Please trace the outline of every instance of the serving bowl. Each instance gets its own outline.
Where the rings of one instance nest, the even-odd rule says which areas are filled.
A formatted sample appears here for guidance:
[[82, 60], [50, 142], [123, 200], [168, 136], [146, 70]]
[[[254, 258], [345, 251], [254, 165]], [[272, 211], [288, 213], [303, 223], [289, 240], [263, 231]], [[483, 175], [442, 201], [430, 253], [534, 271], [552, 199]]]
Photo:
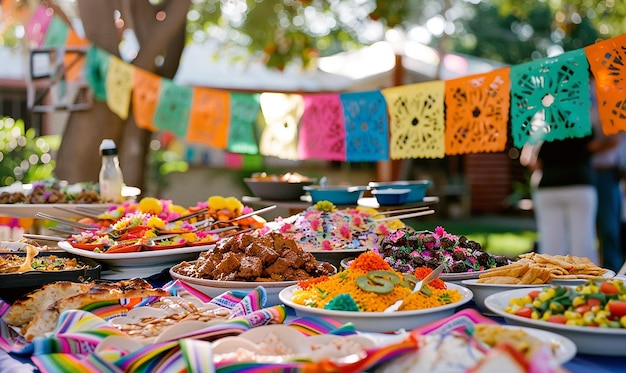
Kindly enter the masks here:
[[303, 189], [308, 192], [311, 196], [312, 203], [314, 204], [320, 201], [326, 200], [336, 205], [357, 205], [358, 200], [360, 199], [365, 191], [370, 188], [367, 186], [352, 186], [330, 185], [325, 186], [315, 185], [308, 186], [304, 186]]
[[244, 178], [245, 183], [253, 194], [261, 199], [281, 201], [290, 201], [299, 200], [303, 193], [303, 187], [314, 184], [317, 180], [311, 178], [299, 181], [287, 181], [278, 179], [268, 179]]
[[531, 285], [533, 284], [526, 285], [504, 284], [480, 283], [479, 284], [478, 279], [467, 279], [461, 281], [461, 285], [465, 286], [471, 290], [473, 294], [473, 298], [475, 303], [484, 313], [491, 314], [491, 312], [485, 304], [485, 299], [491, 295], [514, 289], [535, 288], [541, 285]]
[[342, 323], [352, 323], [356, 329], [362, 332], [374, 332], [385, 333], [397, 331], [402, 329], [409, 330], [446, 317], [450, 316], [455, 313], [456, 309], [470, 301], [473, 295], [470, 289], [451, 283], [446, 283], [447, 289], [455, 289], [461, 293], [462, 297], [460, 301], [433, 308], [414, 310], [390, 312], [361, 312], [330, 310], [305, 306], [297, 303], [293, 302], [294, 292], [299, 289], [298, 285], [290, 286], [280, 291], [279, 296], [280, 300], [286, 305], [294, 309], [296, 315], [301, 317], [308, 316], [332, 318]]
[[380, 206], [385, 206], [400, 205], [406, 203], [410, 193], [411, 193], [411, 189], [407, 188], [395, 189], [397, 188], [386, 188], [382, 189], [375, 189], [370, 192], [373, 194]]
[[541, 287], [528, 288], [509, 290], [491, 295], [485, 299], [485, 306], [493, 313], [504, 318], [508, 324], [540, 329], [556, 333], [572, 340], [575, 344], [579, 353], [594, 355], [605, 356], [626, 357], [626, 350], [622, 342], [626, 339], [626, 329], [622, 328], [613, 328], [569, 325], [533, 319], [512, 314], [506, 312], [506, 308], [509, 306], [511, 299], [523, 297], [533, 290], [541, 290]]
[[[78, 282], [86, 280], [97, 280], [101, 278], [101, 272], [102, 268], [99, 263], [91, 259], [64, 252], [52, 252], [40, 251], [34, 259], [40, 260], [54, 262], [56, 257], [63, 260], [76, 259], [81, 267], [76, 269], [56, 270], [51, 270], [47, 271], [34, 269], [26, 272], [12, 273], [0, 273], [0, 299], [10, 303], [39, 288], [44, 285], [58, 281], [69, 281]], [[0, 256], [7, 255], [26, 257], [26, 253], [22, 252], [13, 252], [11, 253], [2, 253]]]
[[280, 304], [279, 293], [287, 287], [296, 285], [299, 281], [235, 281], [215, 280], [191, 277], [181, 274], [180, 268], [184, 263], [180, 263], [169, 269], [170, 276], [187, 284], [212, 298], [216, 297], [228, 291], [234, 291], [238, 292], [249, 293], [261, 285], [265, 289], [267, 297], [265, 306], [272, 306]]
[[411, 203], [420, 202], [425, 198], [428, 187], [432, 185], [432, 181], [428, 180], [398, 180], [400, 181], [378, 182], [369, 182], [368, 186], [372, 189], [372, 194], [375, 190], [386, 189], [410, 189], [410, 193], [409, 193], [405, 203]]

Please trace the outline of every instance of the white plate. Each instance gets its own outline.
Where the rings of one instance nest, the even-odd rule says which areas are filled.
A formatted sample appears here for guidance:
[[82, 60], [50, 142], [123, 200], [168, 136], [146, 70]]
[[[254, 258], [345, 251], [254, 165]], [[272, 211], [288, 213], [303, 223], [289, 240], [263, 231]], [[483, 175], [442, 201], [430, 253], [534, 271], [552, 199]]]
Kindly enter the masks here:
[[[363, 207], [378, 209], [381, 207], [375, 197], [363, 197], [358, 200], [357, 205]], [[439, 198], [435, 196], [427, 196], [421, 201], [402, 204], [405, 205], [421, 205], [425, 206], [439, 202]], [[395, 208], [402, 205], [396, 205]]]
[[338, 254], [348, 254], [361, 253], [366, 251], [368, 249], [364, 248], [359, 248], [355, 249], [348, 249], [328, 250], [304, 250], [313, 254], [321, 254], [325, 253]]
[[481, 271], [470, 272], [454, 273], [441, 273], [439, 277], [441, 279], [444, 281], [459, 281], [472, 279], [476, 279], [480, 276], [479, 275], [487, 271], [485, 270]]
[[368, 250], [365, 248], [360, 248], [356, 249], [330, 250], [305, 250], [312, 254], [319, 261], [323, 261], [328, 262], [338, 268], [342, 268], [342, 260], [348, 257], [353, 258]]
[[376, 312], [357, 312], [328, 310], [304, 306], [296, 303], [292, 302], [293, 295], [298, 286], [294, 285], [286, 288], [279, 293], [280, 300], [286, 305], [293, 308], [297, 316], [306, 316], [329, 317], [343, 323], [347, 323], [351, 322], [357, 330], [365, 332], [391, 332], [402, 329], [409, 330], [436, 320], [450, 316], [455, 313], [456, 309], [471, 300], [473, 295], [469, 289], [452, 283], [447, 283], [448, 289], [455, 289], [461, 293], [462, 297], [460, 301], [446, 305], [430, 309], [406, 311], [399, 311], [390, 313]]
[[[471, 279], [477, 279], [481, 273], [483, 273], [486, 271], [475, 271], [477, 272], [455, 273], [443, 273], [439, 275], [440, 279], [446, 282], [454, 282], [461, 285], [462, 280]], [[349, 257], [343, 258], [340, 262], [340, 267], [346, 270], [350, 261], [355, 259], [355, 257]]]
[[626, 339], [626, 329], [600, 328], [592, 327], [574, 326], [552, 323], [546, 321], [534, 320], [505, 312], [505, 308], [508, 307], [510, 299], [522, 297], [532, 290], [541, 290], [541, 287], [510, 290], [488, 296], [485, 301], [486, 307], [492, 312], [504, 318], [509, 324], [525, 326], [536, 328], [556, 333], [570, 339], [576, 344], [577, 350], [580, 353], [595, 355], [626, 357], [626, 348], [623, 343]]
[[[553, 279], [550, 283], [551, 285], [574, 286], [580, 285], [585, 283], [589, 280], [587, 279]], [[611, 278], [615, 277], [616, 273], [610, 269], [606, 269], [606, 271], [601, 277], [610, 279]]]
[[477, 283], [478, 279], [470, 279], [461, 281], [462, 285], [467, 287], [473, 292], [474, 296], [474, 301], [479, 308], [485, 313], [489, 313], [489, 309], [485, 305], [485, 299], [489, 296], [493, 294], [504, 292], [504, 291], [522, 288], [536, 288], [542, 285], [525, 285], [503, 284], [495, 284]]
[[177, 266], [173, 266], [169, 271], [170, 275], [173, 279], [177, 279], [193, 287], [199, 291], [213, 298], [222, 294], [230, 290], [236, 291], [249, 292], [255, 289], [256, 287], [261, 286], [266, 290], [267, 298], [265, 306], [272, 306], [280, 304], [279, 292], [287, 287], [297, 284], [297, 281], [260, 282], [228, 281], [204, 279], [190, 277], [177, 273]]
[[528, 334], [540, 340], [544, 343], [553, 346], [554, 358], [557, 363], [561, 365], [569, 361], [574, 358], [577, 352], [576, 344], [570, 339], [559, 334], [534, 328], [511, 325], [502, 325], [502, 327], [513, 330], [522, 330]]
[[73, 204], [65, 203], [63, 204], [0, 204], [0, 215], [9, 216], [20, 218], [35, 218], [37, 213], [43, 213], [57, 217], [66, 218], [79, 218], [85, 216], [77, 212], [67, 211], [67, 209], [75, 210], [77, 208], [84, 208], [96, 210], [104, 212], [114, 204]]
[[156, 265], [170, 263], [177, 263], [185, 260], [196, 259], [199, 253], [213, 248], [216, 245], [210, 245], [194, 246], [170, 249], [124, 253], [101, 253], [75, 248], [67, 241], [60, 241], [57, 246], [66, 251], [81, 256], [93, 259], [106, 264], [111, 267], [153, 267]]
[[266, 282], [262, 281], [256, 282], [232, 281], [213, 280], [189, 277], [178, 273], [178, 265], [169, 268], [170, 276], [174, 279], [178, 279], [183, 282], [186, 283], [205, 294], [211, 297], [215, 297], [229, 290], [249, 292], [255, 289], [256, 287], [261, 286], [266, 290], [267, 298], [265, 306], [271, 306], [281, 304], [279, 297], [280, 291], [290, 286], [297, 284], [298, 281], [270, 281]]

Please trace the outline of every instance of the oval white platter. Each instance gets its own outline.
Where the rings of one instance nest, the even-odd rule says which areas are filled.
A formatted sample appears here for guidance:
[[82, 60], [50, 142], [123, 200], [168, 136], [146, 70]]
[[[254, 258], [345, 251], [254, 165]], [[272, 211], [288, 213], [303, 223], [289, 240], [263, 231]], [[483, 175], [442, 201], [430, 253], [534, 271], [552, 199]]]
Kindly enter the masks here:
[[76, 255], [87, 257], [106, 264], [113, 267], [146, 267], [166, 263], [173, 263], [196, 258], [200, 252], [208, 250], [216, 245], [191, 246], [178, 248], [148, 251], [144, 251], [124, 253], [100, 253], [82, 249], [74, 248], [68, 241], [62, 241], [58, 243], [59, 248]]
[[527, 288], [510, 290], [490, 295], [485, 300], [485, 306], [492, 312], [504, 318], [509, 324], [529, 327], [549, 331], [563, 336], [572, 340], [576, 345], [578, 352], [592, 355], [615, 356], [626, 357], [626, 349], [624, 346], [624, 340], [626, 340], [626, 329], [602, 328], [593, 327], [575, 326], [553, 323], [545, 321], [536, 320], [507, 313], [504, 309], [509, 306], [509, 301], [513, 298], [519, 298], [527, 294], [532, 290], [541, 290], [541, 287]]
[[560, 365], [565, 363], [574, 358], [577, 352], [576, 344], [570, 339], [559, 334], [552, 332], [535, 328], [512, 325], [501, 325], [505, 328], [515, 330], [522, 330], [529, 335], [534, 337], [551, 346], [553, 346], [552, 350], [555, 361]]
[[282, 290], [279, 294], [280, 301], [295, 310], [296, 315], [301, 316], [308, 316], [329, 317], [343, 323], [351, 322], [357, 330], [365, 332], [391, 332], [402, 329], [409, 330], [425, 324], [454, 314], [457, 308], [472, 300], [473, 295], [470, 289], [451, 283], [447, 283], [448, 289], [455, 289], [462, 294], [462, 299], [458, 302], [453, 303], [429, 309], [406, 311], [400, 311], [388, 313], [380, 312], [357, 312], [328, 310], [310, 307], [294, 303], [292, 300], [294, 293], [298, 288], [298, 285], [292, 285]]
[[249, 292], [255, 289], [256, 287], [261, 286], [266, 290], [267, 297], [265, 306], [271, 306], [281, 304], [279, 297], [280, 291], [292, 285], [296, 285], [298, 281], [260, 281], [256, 282], [240, 281], [231, 281], [204, 279], [191, 277], [178, 273], [178, 265], [170, 268], [169, 272], [171, 277], [186, 283], [205, 294], [213, 298], [220, 295], [229, 290], [245, 292]]

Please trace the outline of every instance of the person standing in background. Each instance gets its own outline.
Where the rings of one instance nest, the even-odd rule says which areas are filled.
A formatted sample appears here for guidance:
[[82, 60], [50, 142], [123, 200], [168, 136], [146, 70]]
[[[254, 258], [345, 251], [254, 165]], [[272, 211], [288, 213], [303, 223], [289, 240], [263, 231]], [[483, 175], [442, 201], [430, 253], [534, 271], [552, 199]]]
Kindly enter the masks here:
[[593, 262], [599, 265], [599, 257], [596, 242], [596, 232], [595, 221], [597, 210], [597, 194], [593, 184], [593, 176], [589, 146], [594, 137], [590, 135], [582, 138], [570, 138], [542, 143], [538, 146], [529, 146], [522, 150], [521, 162], [533, 171], [532, 181], [534, 186], [532, 196], [538, 235], [538, 252], [552, 255], [571, 255], [588, 258]]
[[622, 196], [620, 184], [619, 157], [619, 149], [622, 133], [609, 136], [604, 134], [600, 120], [597, 105], [595, 81], [591, 79], [590, 93], [592, 102], [590, 115], [595, 139], [589, 144], [589, 149], [592, 154], [593, 180], [598, 196], [598, 205], [596, 221], [601, 258], [601, 265], [605, 268], [618, 271], [624, 263], [624, 258], [621, 245]]

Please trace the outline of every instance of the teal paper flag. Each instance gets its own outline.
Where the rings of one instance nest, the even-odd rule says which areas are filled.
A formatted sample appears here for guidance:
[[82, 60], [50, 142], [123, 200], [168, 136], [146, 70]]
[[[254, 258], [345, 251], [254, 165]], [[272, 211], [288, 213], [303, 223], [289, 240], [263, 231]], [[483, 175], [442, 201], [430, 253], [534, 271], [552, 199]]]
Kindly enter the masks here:
[[106, 80], [110, 58], [110, 54], [92, 45], [87, 50], [85, 61], [84, 71], [85, 78], [93, 93], [97, 100], [106, 101]]
[[177, 137], [184, 138], [186, 134], [188, 125], [193, 93], [193, 87], [176, 85], [172, 80], [163, 78], [162, 80], [159, 101], [153, 118], [153, 122], [157, 128], [164, 130], [168, 130], [175, 134]]
[[250, 154], [258, 154], [259, 151], [256, 134], [256, 124], [260, 109], [259, 94], [231, 93], [231, 114], [227, 147], [228, 151], [235, 153]]
[[64, 47], [66, 43], [69, 32], [69, 26], [64, 22], [58, 16], [54, 16], [51, 20], [45, 35], [43, 47], [52, 48]]
[[589, 67], [584, 50], [580, 49], [562, 54], [556, 57], [542, 59], [511, 67], [511, 133], [515, 147], [521, 147], [528, 143], [535, 144], [541, 141], [552, 141], [568, 138], [583, 137], [591, 134], [591, 123], [589, 113], [591, 104], [589, 89]]

